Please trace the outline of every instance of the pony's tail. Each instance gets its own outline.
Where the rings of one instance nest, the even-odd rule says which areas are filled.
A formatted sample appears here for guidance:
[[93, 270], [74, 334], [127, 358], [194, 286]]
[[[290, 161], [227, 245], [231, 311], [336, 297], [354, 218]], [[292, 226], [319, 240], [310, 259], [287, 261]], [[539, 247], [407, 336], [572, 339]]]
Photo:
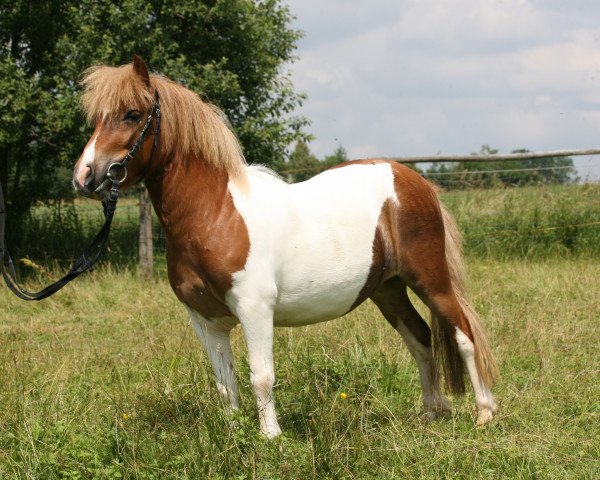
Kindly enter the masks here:
[[[466, 299], [464, 282], [466, 277], [466, 271], [462, 251], [462, 239], [454, 219], [440, 201], [440, 205], [445, 231], [445, 252], [453, 290], [471, 330], [474, 342], [474, 354], [476, 366], [481, 380], [489, 389], [498, 375], [498, 368], [479, 317]], [[464, 364], [459, 352], [454, 333], [440, 323], [433, 313], [431, 317], [433, 338], [434, 354], [437, 363], [443, 368], [446, 388], [449, 392], [456, 394], [464, 394], [465, 390], [464, 377]]]

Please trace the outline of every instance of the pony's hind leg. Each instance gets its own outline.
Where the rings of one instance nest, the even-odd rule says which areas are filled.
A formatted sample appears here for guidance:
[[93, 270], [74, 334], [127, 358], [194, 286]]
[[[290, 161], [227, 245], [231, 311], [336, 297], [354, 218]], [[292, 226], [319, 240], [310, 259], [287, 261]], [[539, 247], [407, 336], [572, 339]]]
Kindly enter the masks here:
[[479, 374], [475, 359], [475, 348], [474, 343], [460, 328], [456, 328], [455, 337], [462, 358], [465, 363], [474, 391], [478, 412], [477, 425], [483, 425], [492, 419], [493, 415], [497, 410], [497, 406], [494, 398], [490, 390]]
[[[430, 297], [433, 321], [437, 323], [438, 332], [442, 349], [446, 349], [446, 353], [456, 348], [466, 369], [474, 391], [478, 414], [477, 425], [482, 425], [490, 421], [497, 409], [494, 398], [484, 378], [485, 371], [479, 371], [476, 355], [481, 354], [476, 349], [475, 328], [480, 329], [476, 314], [461, 296], [457, 296], [455, 292], [451, 291], [445, 294], [434, 295]], [[480, 343], [478, 348], [482, 348], [485, 337], [478, 336]], [[462, 369], [459, 369], [460, 374], [462, 378]], [[447, 368], [447, 375], [451, 368]], [[459, 388], [457, 393], [462, 393]]]
[[413, 280], [410, 286], [430, 309], [432, 314], [432, 327], [434, 331], [434, 355], [438, 355], [444, 367], [446, 389], [452, 393], [461, 394], [465, 393], [464, 378], [464, 371], [466, 367], [474, 391], [478, 414], [477, 424], [482, 425], [491, 419], [497, 408], [489, 386], [495, 375], [495, 364], [477, 315], [465, 299], [456, 281], [452, 281], [448, 268], [442, 257], [436, 263], [433, 255], [427, 268], [424, 261], [418, 268], [413, 267], [410, 271], [410, 276]]
[[395, 261], [391, 264], [396, 274], [429, 308], [432, 314], [433, 354], [436, 364], [443, 366], [445, 383], [448, 392], [460, 394], [465, 392], [464, 374], [467, 370], [474, 389], [479, 416], [478, 423], [482, 424], [490, 419], [495, 409], [495, 403], [489, 389], [498, 372], [496, 364], [478, 316], [466, 301], [464, 290], [465, 271], [459, 230], [452, 216], [437, 198], [435, 190], [430, 184], [399, 165], [394, 164], [396, 191], [398, 195], [398, 205], [396, 215], [390, 216], [391, 222], [387, 233], [388, 243], [394, 247], [386, 253]]
[[447, 398], [440, 392], [439, 383], [439, 376], [433, 356], [431, 342], [431, 332], [427, 324], [415, 309], [408, 296], [406, 286], [399, 278], [392, 278], [379, 287], [370, 297], [393, 328], [401, 335], [417, 364], [422, 388], [423, 409], [422, 418], [427, 421], [431, 421], [440, 413], [451, 412], [451, 405]]
[[188, 310], [193, 329], [199, 339], [203, 345], [214, 372], [216, 378], [217, 388], [222, 400], [233, 409], [239, 408], [238, 392], [238, 388], [233, 365], [233, 356], [230, 343], [230, 337], [231, 325], [225, 325], [216, 321], [207, 320], [195, 311], [189, 308]]

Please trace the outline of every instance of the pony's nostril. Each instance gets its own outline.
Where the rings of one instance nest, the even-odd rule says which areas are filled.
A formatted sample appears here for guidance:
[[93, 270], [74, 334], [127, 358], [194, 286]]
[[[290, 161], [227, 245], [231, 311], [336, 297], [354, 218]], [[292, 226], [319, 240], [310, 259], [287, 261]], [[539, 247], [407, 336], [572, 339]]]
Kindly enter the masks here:
[[92, 165], [88, 165], [85, 180], [83, 184], [86, 187], [90, 187], [93, 183], [94, 177], [94, 173]]
[[81, 186], [87, 185], [91, 181], [93, 180], [92, 170], [91, 170], [90, 166], [85, 165], [81, 165], [78, 169], [75, 176], [76, 182]]

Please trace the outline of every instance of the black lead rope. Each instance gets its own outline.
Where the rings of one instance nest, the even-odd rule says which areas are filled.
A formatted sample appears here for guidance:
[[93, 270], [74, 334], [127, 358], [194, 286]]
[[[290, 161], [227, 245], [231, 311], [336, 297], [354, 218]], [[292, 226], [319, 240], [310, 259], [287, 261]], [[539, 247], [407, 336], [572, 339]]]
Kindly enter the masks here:
[[92, 270], [94, 264], [99, 260], [109, 235], [111, 225], [119, 195], [120, 181], [114, 182], [111, 188], [111, 197], [106, 201], [105, 214], [105, 223], [90, 244], [74, 262], [68, 272], [60, 279], [37, 292], [31, 292], [22, 287], [18, 281], [14, 263], [6, 246], [4, 238], [5, 220], [5, 209], [2, 189], [0, 185], [0, 238], [0, 252], [2, 256], [2, 275], [8, 287], [17, 297], [28, 301], [45, 299], [58, 291], [75, 278], [84, 272]]
[[111, 164], [107, 172], [107, 180], [111, 182], [109, 193], [106, 200], [102, 202], [104, 210], [105, 222], [90, 244], [74, 262], [68, 272], [60, 279], [37, 292], [30, 292], [19, 284], [13, 260], [5, 244], [6, 211], [2, 186], [0, 185], [0, 267], [4, 279], [9, 289], [19, 298], [29, 301], [45, 299], [58, 291], [71, 281], [86, 271], [91, 271], [95, 263], [100, 259], [109, 235], [120, 192], [121, 183], [125, 180], [127, 173], [127, 164], [137, 153], [150, 127], [153, 117], [157, 117], [154, 132], [154, 139], [151, 153], [147, 163], [136, 181], [141, 181], [148, 171], [157, 147], [161, 115], [158, 95], [155, 91], [155, 101], [147, 120], [137, 140], [122, 160]]

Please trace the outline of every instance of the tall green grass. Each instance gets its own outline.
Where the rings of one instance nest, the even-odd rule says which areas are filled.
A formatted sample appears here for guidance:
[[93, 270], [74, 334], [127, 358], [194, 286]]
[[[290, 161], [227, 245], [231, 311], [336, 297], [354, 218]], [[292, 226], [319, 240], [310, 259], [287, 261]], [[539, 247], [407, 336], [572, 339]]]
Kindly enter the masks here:
[[557, 256], [567, 258], [582, 256], [600, 257], [600, 184], [558, 185], [447, 192], [442, 194], [443, 201], [455, 216], [464, 236], [465, 253], [469, 256], [506, 259], [515, 258], [545, 259]]
[[[62, 203], [50, 205], [37, 205], [21, 222], [20, 229], [23, 234], [18, 244], [9, 241], [8, 248], [16, 264], [19, 273], [24, 279], [33, 282], [46, 283], [59, 277], [91, 242], [102, 226], [105, 220], [100, 202], [84, 199], [78, 199], [71, 203]], [[115, 268], [136, 268], [138, 260], [139, 210], [137, 198], [133, 196], [127, 196], [120, 200], [112, 225], [107, 248], [103, 251], [101, 263], [109, 263]], [[155, 264], [158, 272], [165, 273], [166, 264], [163, 235], [158, 221], [154, 217]]]

